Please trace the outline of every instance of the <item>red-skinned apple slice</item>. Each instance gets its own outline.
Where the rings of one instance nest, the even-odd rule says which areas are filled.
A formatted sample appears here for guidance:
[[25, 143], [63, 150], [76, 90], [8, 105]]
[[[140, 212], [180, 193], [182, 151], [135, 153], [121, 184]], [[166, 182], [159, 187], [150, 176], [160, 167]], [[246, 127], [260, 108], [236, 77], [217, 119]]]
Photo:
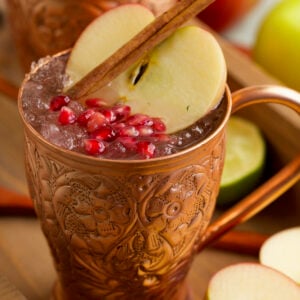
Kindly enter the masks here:
[[[172, 35], [157, 46], [127, 70], [114, 79], [110, 86], [99, 92], [98, 96], [107, 97], [110, 103], [113, 97], [115, 102], [122, 102], [130, 106], [133, 113], [140, 113], [147, 114], [153, 117], [159, 117], [165, 122], [168, 134], [187, 127], [199, 119], [218, 104], [223, 95], [226, 78], [226, 66], [223, 54], [218, 43], [210, 33], [196, 26], [187, 26], [178, 29]], [[71, 53], [66, 72], [70, 75], [72, 80], [76, 81], [107, 58], [107, 54], [113, 52], [125, 42], [123, 37], [128, 30], [135, 33], [141, 29], [143, 21], [145, 26], [150, 22], [149, 11], [136, 5], [124, 5], [110, 11], [96, 19], [82, 34]], [[86, 48], [90, 47], [88, 41], [95, 39], [98, 34], [99, 38], [93, 45], [93, 51], [97, 52], [97, 57], [87, 53]], [[140, 18], [139, 28], [134, 30], [128, 24], [137, 18]], [[103, 47], [111, 50], [103, 52]], [[84, 64], [85, 72], [82, 70]], [[130, 36], [125, 36], [129, 40]]]
[[224, 268], [216, 273], [211, 279], [209, 283], [206, 298], [208, 300], [263, 300], [281, 300], [285, 299], [292, 300], [300, 300], [300, 287], [292, 280], [281, 272], [257, 263], [239, 263]]
[[295, 227], [293, 228], [286, 229], [275, 234], [268, 238], [261, 247], [259, 256], [261, 264], [271, 267], [280, 271], [290, 277], [294, 280], [300, 285], [300, 227]]

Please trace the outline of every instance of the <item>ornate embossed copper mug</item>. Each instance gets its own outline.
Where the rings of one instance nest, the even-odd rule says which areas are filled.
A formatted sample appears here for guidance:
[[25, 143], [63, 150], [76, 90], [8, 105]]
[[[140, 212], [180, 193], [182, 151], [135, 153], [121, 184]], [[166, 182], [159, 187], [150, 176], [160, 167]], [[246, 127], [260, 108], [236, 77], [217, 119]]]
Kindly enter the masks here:
[[283, 103], [300, 112], [300, 97], [298, 93], [282, 87], [254, 87], [233, 97], [233, 102], [229, 90], [226, 86], [223, 102], [225, 109], [222, 120], [219, 125], [204, 141], [176, 154], [148, 160], [117, 160], [99, 159], [63, 149], [49, 143], [30, 125], [24, 100], [39, 98], [43, 89], [43, 96], [51, 95], [61, 84], [61, 76], [68, 53], [64, 53], [42, 60], [25, 79], [20, 91], [19, 102], [19, 109], [25, 130], [26, 170], [30, 191], [41, 226], [50, 246], [58, 276], [58, 280], [54, 290], [55, 300], [98, 299], [154, 299], [173, 300], [189, 299], [186, 277], [194, 257], [203, 243], [203, 237], [207, 236], [207, 227], [214, 211], [216, 198], [218, 194], [225, 153], [225, 128], [232, 111], [250, 104], [261, 102], [276, 102]]
[[177, 1], [175, 0], [85, 0], [7, 0], [6, 3], [8, 10], [12, 33], [20, 61], [25, 70], [29, 70], [31, 62], [50, 54], [54, 54], [58, 52], [72, 47], [82, 30], [95, 18], [104, 12], [119, 5], [127, 3], [139, 3], [146, 6], [153, 11], [154, 15], [158, 15], [169, 8]]

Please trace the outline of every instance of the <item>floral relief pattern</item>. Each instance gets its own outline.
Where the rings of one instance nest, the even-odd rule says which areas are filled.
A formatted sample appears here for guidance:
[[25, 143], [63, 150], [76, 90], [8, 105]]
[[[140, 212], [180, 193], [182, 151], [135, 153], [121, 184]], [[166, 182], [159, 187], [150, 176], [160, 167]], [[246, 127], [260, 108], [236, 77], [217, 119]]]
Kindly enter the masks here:
[[[158, 296], [162, 299], [171, 299], [177, 291], [175, 283], [183, 281], [191, 262], [191, 255], [195, 254], [197, 242], [207, 225], [213, 210], [223, 157], [223, 141], [216, 145], [213, 151], [194, 165], [189, 166], [175, 172], [168, 172], [161, 174], [129, 174], [125, 176], [106, 176], [100, 169], [98, 174], [90, 174], [67, 166], [63, 163], [50, 158], [27, 139], [26, 160], [26, 167], [30, 190], [42, 228], [47, 238], [52, 251], [61, 283], [72, 295], [71, 299], [125, 299], [127, 294], [130, 300], [142, 296], [146, 299], [153, 299]], [[166, 284], [173, 284], [167, 289]]]

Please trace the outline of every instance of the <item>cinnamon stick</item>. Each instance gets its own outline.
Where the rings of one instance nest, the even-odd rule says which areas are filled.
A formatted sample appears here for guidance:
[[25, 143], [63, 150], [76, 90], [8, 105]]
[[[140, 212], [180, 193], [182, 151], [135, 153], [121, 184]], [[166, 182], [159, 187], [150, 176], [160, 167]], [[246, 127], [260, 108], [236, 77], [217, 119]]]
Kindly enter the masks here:
[[107, 84], [131, 65], [143, 56], [154, 47], [173, 33], [176, 29], [195, 16], [215, 0], [184, 0], [180, 1], [170, 9], [158, 17], [150, 24], [128, 42], [102, 63], [90, 72], [66, 92], [70, 96], [74, 99], [77, 100], [99, 89]]
[[18, 93], [18, 87], [17, 87], [13, 84], [4, 78], [0, 76], [0, 92], [7, 96], [13, 100], [17, 101]]
[[0, 186], [0, 213], [19, 214], [34, 214], [34, 209], [32, 200], [28, 197], [28, 196], [17, 193]]
[[258, 256], [259, 252], [262, 245], [269, 236], [265, 234], [247, 231], [240, 231], [236, 230], [234, 231], [230, 231], [221, 237], [215, 242], [212, 245], [212, 247], [218, 249], [227, 251], [231, 251], [240, 254], [244, 254]]

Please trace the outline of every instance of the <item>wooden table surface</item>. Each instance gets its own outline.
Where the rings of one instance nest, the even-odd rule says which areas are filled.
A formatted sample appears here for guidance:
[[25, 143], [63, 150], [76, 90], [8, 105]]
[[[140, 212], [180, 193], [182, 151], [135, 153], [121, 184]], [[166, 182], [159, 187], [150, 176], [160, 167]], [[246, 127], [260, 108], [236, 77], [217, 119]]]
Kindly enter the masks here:
[[[56, 277], [51, 258], [45, 239], [41, 232], [38, 221], [34, 216], [27, 216], [8, 214], [4, 214], [0, 212], [0, 300], [19, 299], [24, 299], [23, 295], [30, 300], [45, 300], [50, 298], [51, 290]], [[16, 102], [0, 93], [0, 185], [23, 194], [28, 194], [23, 163], [23, 133], [17, 110]], [[262, 233], [271, 234], [287, 227], [299, 225], [300, 216], [299, 189], [294, 188], [251, 220], [239, 226], [241, 230], [251, 230]], [[195, 300], [203, 299], [208, 282], [212, 275], [223, 267], [233, 263], [248, 261], [257, 261], [257, 257], [227, 251], [223, 251], [213, 248], [208, 248], [196, 257], [188, 278]], [[244, 86], [259, 83], [277, 83], [274, 79], [270, 78], [250, 62], [249, 59], [240, 54], [224, 41], [220, 40], [228, 63], [230, 87], [234, 89]], [[255, 113], [247, 113], [263, 126], [263, 130], [274, 145], [273, 152], [284, 161], [290, 160], [296, 153], [300, 153], [300, 146], [299, 139], [295, 141], [295, 136], [300, 134], [299, 120], [290, 111], [288, 120], [285, 119], [286, 111], [280, 109], [279, 115], [284, 119], [282, 131], [282, 135], [286, 135], [288, 140], [284, 147], [273, 138], [272, 132], [266, 123], [269, 108], [265, 107], [260, 114]], [[20, 83], [22, 76], [11, 40], [4, 22], [0, 28], [0, 74], [16, 84]], [[21, 292], [14, 293], [3, 290], [3, 281], [8, 282]], [[3, 1], [0, 1], [0, 10], [3, 9]], [[270, 117], [277, 113], [276, 108]], [[216, 216], [221, 212], [216, 211]]]

